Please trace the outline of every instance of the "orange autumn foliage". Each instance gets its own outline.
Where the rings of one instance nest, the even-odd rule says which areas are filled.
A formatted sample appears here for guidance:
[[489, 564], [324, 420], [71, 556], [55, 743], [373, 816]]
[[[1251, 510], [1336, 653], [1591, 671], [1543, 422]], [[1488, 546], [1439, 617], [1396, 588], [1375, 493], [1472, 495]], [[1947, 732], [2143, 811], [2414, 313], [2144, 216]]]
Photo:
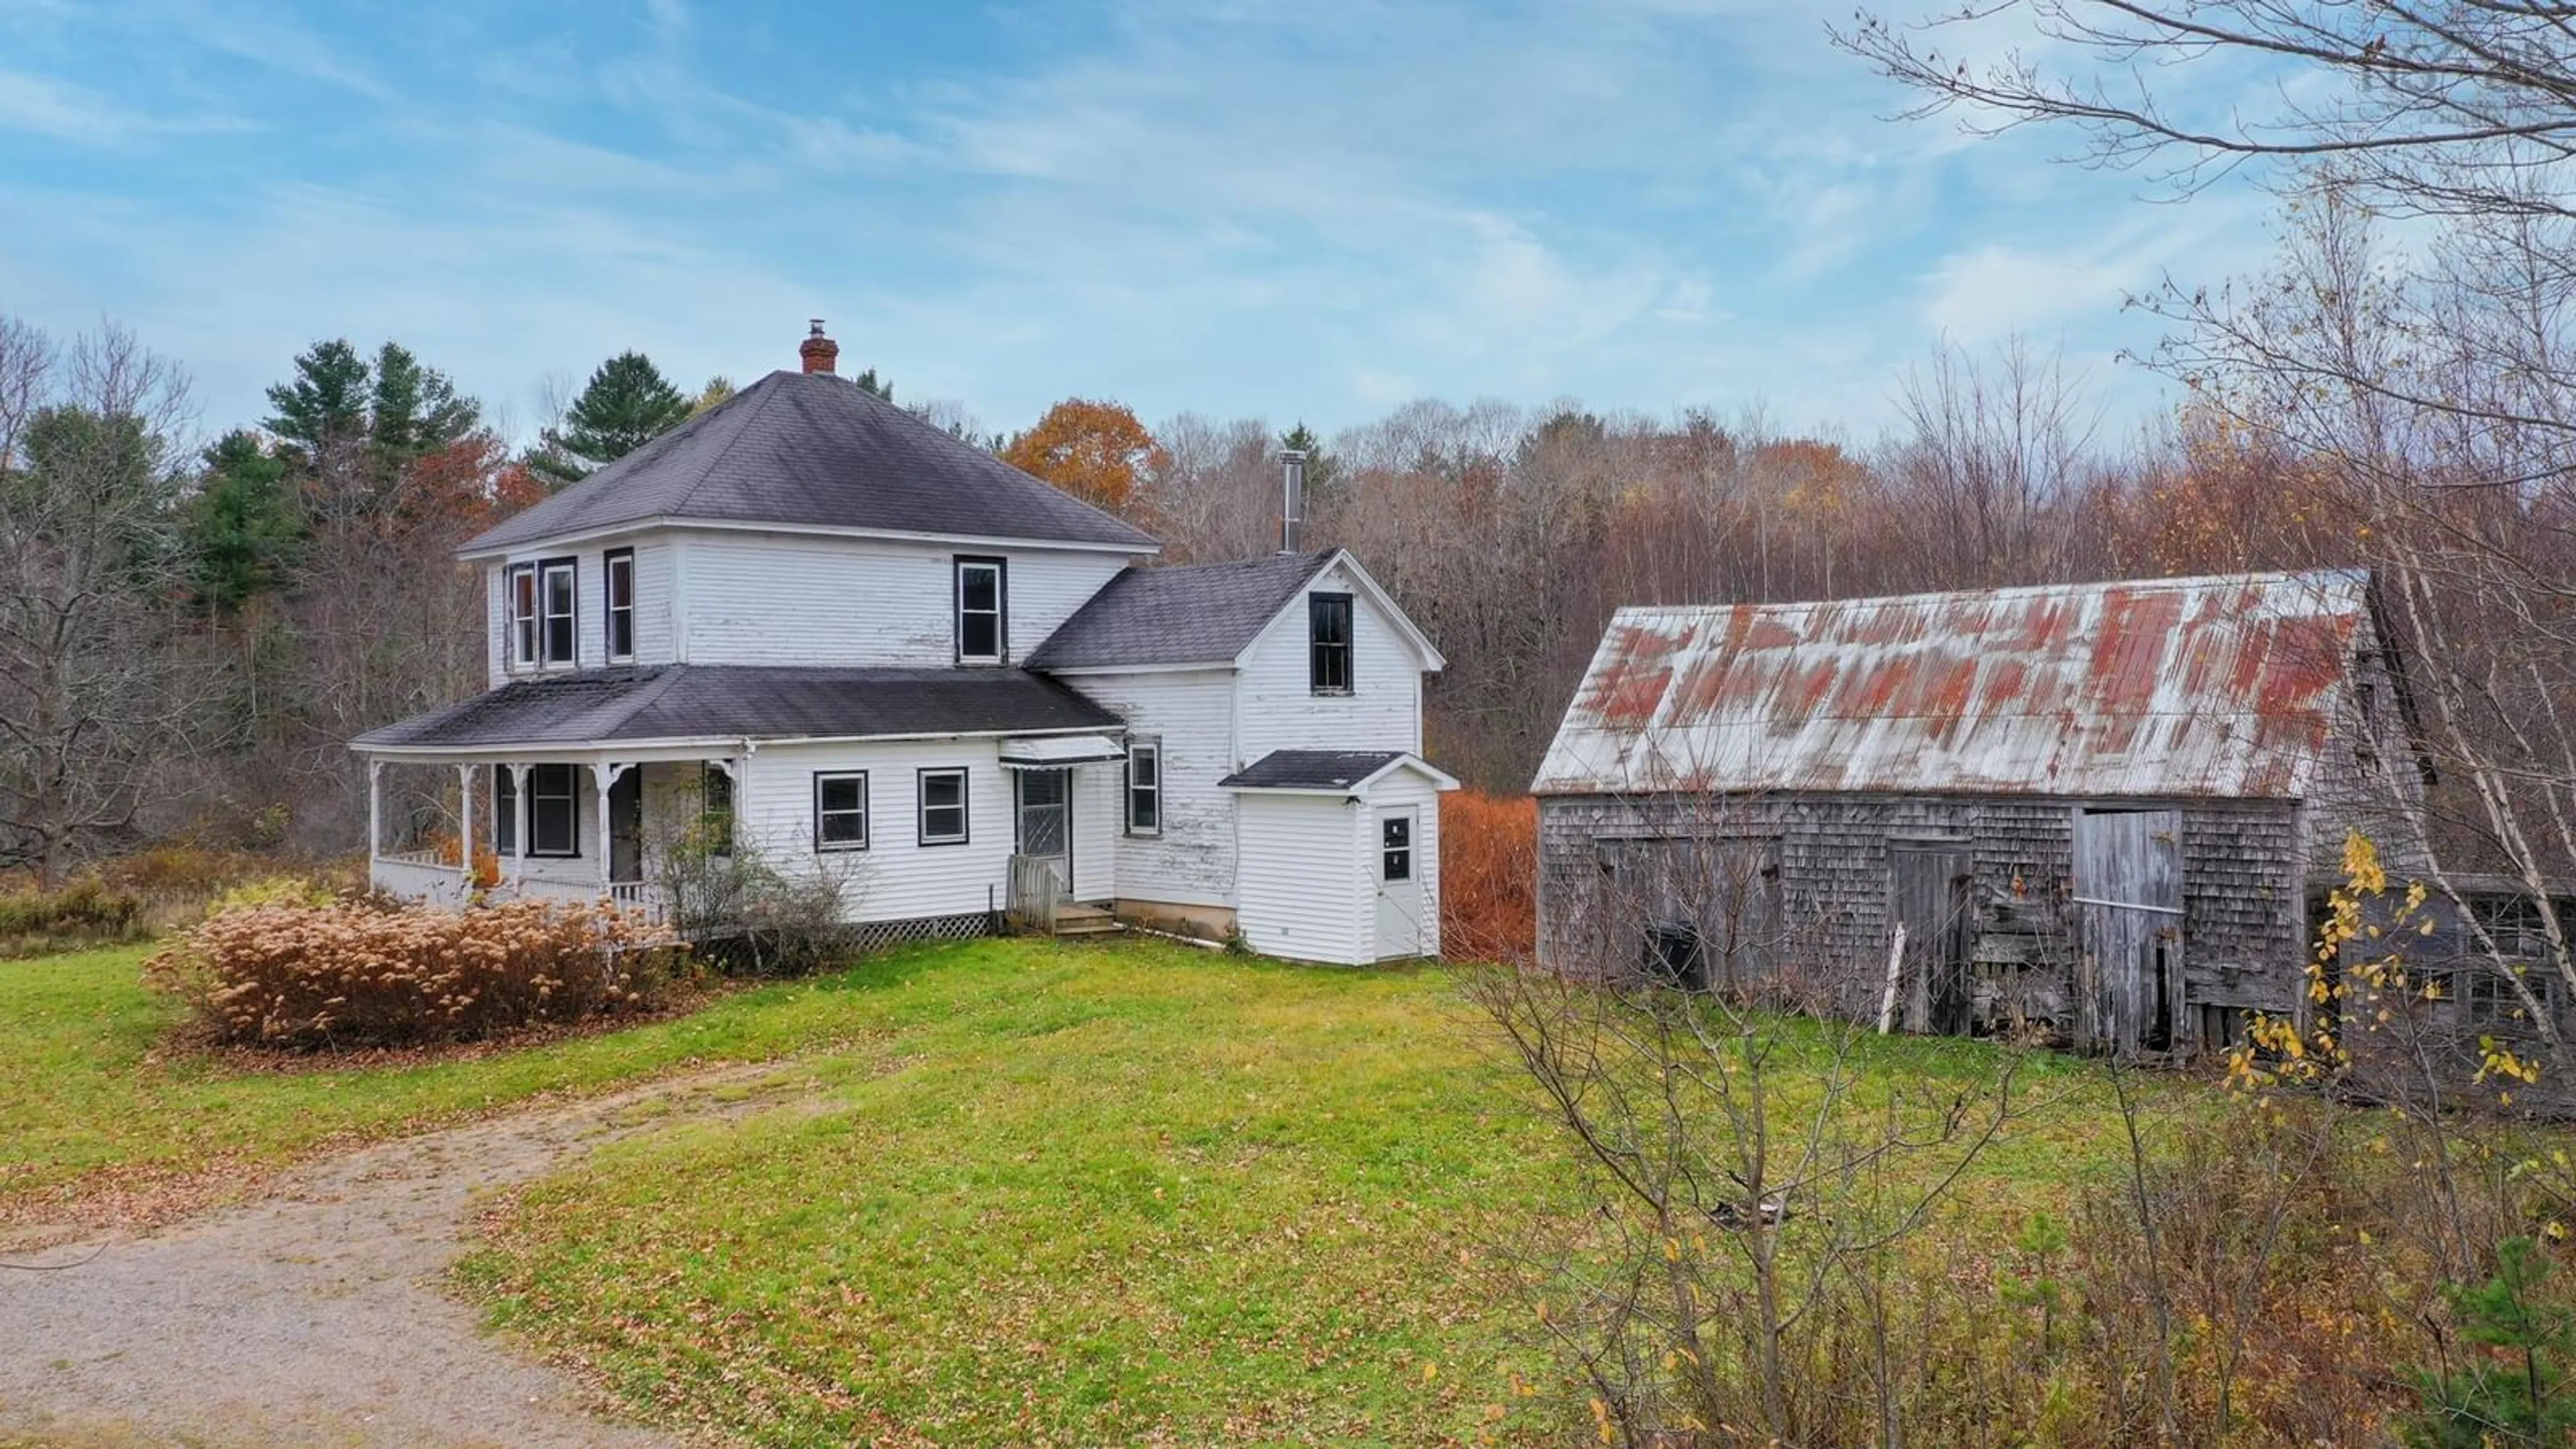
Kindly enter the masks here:
[[1497, 796], [1463, 788], [1440, 797], [1441, 922], [1443, 954], [1455, 959], [1524, 960], [1534, 955], [1536, 930], [1537, 817], [1535, 800], [1525, 796]]
[[1124, 510], [1134, 499], [1143, 476], [1165, 465], [1164, 451], [1131, 409], [1114, 402], [1075, 398], [1056, 403], [1034, 427], [1010, 440], [998, 455], [1005, 461], [1094, 506], [1115, 512]]

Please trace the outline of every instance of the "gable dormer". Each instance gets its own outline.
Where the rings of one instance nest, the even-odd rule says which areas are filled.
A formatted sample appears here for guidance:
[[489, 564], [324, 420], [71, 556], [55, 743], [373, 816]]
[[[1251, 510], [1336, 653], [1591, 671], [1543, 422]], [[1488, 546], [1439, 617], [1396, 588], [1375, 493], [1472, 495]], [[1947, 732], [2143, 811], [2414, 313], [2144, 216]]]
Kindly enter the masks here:
[[638, 450], [475, 538], [459, 554], [488, 568], [491, 677], [670, 662], [939, 667], [1017, 664], [1132, 559], [1160, 551], [1153, 538], [891, 404], [831, 371], [838, 350], [818, 329], [802, 346], [803, 370], [774, 372]]

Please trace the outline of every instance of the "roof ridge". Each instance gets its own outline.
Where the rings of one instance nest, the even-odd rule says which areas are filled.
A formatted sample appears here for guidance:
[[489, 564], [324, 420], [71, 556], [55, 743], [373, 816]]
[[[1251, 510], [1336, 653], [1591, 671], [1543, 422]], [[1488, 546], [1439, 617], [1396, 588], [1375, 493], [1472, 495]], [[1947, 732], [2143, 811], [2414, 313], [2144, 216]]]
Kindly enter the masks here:
[[778, 393], [775, 388], [765, 393], [761, 390], [779, 376], [789, 375], [780, 370], [761, 378], [709, 413], [719, 413], [738, 404], [747, 404], [757, 394], [760, 400], [756, 406], [735, 407], [740, 416], [731, 434], [699, 471], [698, 477], [686, 488], [666, 512], [673, 517], [688, 517], [688, 509], [700, 490], [704, 488], [739, 444], [751, 420], [766, 410]]
[[1852, 606], [1889, 606], [1935, 600], [1956, 600], [2100, 590], [2119, 588], [2133, 591], [2187, 589], [2236, 584], [2274, 584], [2305, 580], [2351, 584], [2367, 582], [2367, 568], [2329, 565], [2302, 569], [2254, 570], [2216, 573], [2029, 583], [1967, 589], [1923, 590], [1891, 594], [1860, 594], [1841, 597], [1622, 605], [1615, 611], [1620, 614], [1704, 615], [1716, 611]]
[[[1002, 459], [996, 454], [931, 422], [926, 418], [867, 389], [858, 387], [855, 380], [846, 380], [862, 401], [862, 406], [883, 411], [900, 426], [917, 431], [945, 446], [959, 447], [987, 458], [1003, 467], [1019, 473], [1042, 486], [1052, 489], [1066, 500], [1111, 523], [1142, 533], [1135, 525]], [[796, 376], [781, 369], [775, 375]], [[819, 374], [829, 378], [838, 374]]]

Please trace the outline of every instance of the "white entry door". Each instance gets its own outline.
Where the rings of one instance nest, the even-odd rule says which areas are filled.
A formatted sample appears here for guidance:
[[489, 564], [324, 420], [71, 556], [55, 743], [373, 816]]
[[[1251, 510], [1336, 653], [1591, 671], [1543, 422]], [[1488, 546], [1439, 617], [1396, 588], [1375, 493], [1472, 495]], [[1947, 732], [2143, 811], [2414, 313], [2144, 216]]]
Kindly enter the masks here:
[[1021, 855], [1047, 860], [1056, 875], [1061, 889], [1069, 894], [1072, 882], [1070, 863], [1070, 771], [1065, 769], [1022, 769], [1014, 771], [1018, 784], [1018, 842]]
[[1423, 894], [1420, 881], [1422, 863], [1416, 850], [1418, 813], [1412, 806], [1379, 811], [1372, 872], [1376, 885], [1376, 958], [1384, 959], [1422, 955], [1428, 934], [1423, 916]]

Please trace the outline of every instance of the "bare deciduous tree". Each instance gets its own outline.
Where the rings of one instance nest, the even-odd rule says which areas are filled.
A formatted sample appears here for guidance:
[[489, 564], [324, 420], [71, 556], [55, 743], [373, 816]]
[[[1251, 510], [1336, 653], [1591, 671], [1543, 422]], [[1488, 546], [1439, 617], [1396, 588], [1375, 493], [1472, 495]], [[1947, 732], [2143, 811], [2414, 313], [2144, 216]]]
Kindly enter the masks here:
[[154, 783], [172, 778], [207, 741], [202, 732], [212, 671], [182, 635], [177, 599], [184, 572], [172, 538], [187, 387], [174, 366], [111, 327], [58, 351], [40, 331], [0, 318], [0, 803], [0, 860], [28, 864], [49, 884], [88, 846], [128, 830], [152, 800]]

